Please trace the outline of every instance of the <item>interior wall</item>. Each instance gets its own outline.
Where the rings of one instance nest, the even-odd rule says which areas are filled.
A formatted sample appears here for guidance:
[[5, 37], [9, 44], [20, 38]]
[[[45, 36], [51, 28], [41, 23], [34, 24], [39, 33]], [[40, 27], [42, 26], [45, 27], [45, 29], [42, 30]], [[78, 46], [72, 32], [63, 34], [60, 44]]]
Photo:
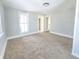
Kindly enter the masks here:
[[74, 32], [74, 36], [73, 39], [74, 37], [73, 43], [73, 47], [72, 54], [77, 57], [79, 58], [79, 0], [77, 0], [76, 4], [77, 2], [76, 6], [76, 10], [75, 19], [75, 23]]
[[11, 9], [5, 8], [5, 23], [7, 36], [12, 36], [20, 34], [19, 23], [18, 11], [14, 10], [16, 9]]
[[29, 13], [29, 29], [30, 31], [28, 32], [38, 32], [37, 24], [38, 14], [30, 12]]
[[4, 22], [5, 24], [4, 19], [4, 9], [2, 3], [0, 1], [0, 17], [2, 18], [0, 18], [2, 25], [2, 33], [0, 33], [0, 59], [4, 58], [3, 57], [4, 50], [7, 39], [6, 41], [5, 36], [6, 38], [5, 30], [5, 26]]
[[[6, 27], [7, 37], [15, 36], [23, 34], [29, 34], [27, 33], [37, 32], [37, 23], [36, 25], [37, 21], [36, 23], [37, 19], [37, 18], [36, 14], [30, 12], [20, 11], [22, 10], [17, 10], [13, 8], [9, 8], [5, 7], [5, 14], [6, 20], [5, 18], [6, 23]], [[29, 24], [28, 28], [28, 32], [26, 33], [21, 33], [20, 30], [19, 17], [19, 12], [26, 13], [28, 13], [29, 17], [29, 23], [28, 26]]]
[[51, 31], [57, 33], [59, 33], [64, 35], [71, 36], [72, 38], [73, 34], [74, 25], [75, 15], [75, 10], [76, 0], [66, 0], [64, 3], [55, 8], [51, 16], [52, 20], [51, 21]]

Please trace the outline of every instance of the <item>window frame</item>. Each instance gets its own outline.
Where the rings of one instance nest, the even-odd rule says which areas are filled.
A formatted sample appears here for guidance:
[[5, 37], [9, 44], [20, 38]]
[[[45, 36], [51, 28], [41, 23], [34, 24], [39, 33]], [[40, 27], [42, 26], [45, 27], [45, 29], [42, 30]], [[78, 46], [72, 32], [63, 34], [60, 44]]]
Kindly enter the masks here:
[[[20, 29], [20, 33], [21, 33], [27, 33], [29, 30], [29, 14], [25, 12], [19, 12], [19, 21]], [[25, 23], [21, 23], [20, 21], [21, 17], [20, 19], [21, 15], [23, 15], [27, 18], [26, 19], [27, 22]], [[27, 28], [27, 30], [23, 29], [25, 30], [22, 32], [21, 25], [22, 24], [26, 24]], [[25, 26], [24, 27], [25, 29]]]

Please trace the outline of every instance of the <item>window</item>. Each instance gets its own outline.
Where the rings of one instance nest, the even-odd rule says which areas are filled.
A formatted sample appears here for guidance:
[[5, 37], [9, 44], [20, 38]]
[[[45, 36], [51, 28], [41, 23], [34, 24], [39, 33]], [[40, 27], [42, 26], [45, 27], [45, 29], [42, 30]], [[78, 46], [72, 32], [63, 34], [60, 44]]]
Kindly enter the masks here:
[[20, 27], [21, 33], [28, 32], [28, 14], [25, 14], [21, 13], [20, 16]]

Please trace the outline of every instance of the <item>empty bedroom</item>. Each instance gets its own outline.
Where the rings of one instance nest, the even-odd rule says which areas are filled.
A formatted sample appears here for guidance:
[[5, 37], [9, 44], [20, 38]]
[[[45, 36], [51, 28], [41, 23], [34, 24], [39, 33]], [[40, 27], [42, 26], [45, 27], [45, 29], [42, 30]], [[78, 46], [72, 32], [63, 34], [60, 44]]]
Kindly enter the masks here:
[[79, 1], [77, 0], [0, 0], [0, 59], [79, 59]]

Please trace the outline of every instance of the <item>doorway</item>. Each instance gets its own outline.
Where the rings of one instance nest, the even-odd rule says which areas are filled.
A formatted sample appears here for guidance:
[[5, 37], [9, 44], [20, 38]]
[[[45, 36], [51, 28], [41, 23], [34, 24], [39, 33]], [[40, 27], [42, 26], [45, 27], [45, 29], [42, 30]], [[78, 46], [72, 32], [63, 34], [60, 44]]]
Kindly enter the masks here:
[[50, 30], [50, 16], [39, 15], [38, 18], [38, 23], [37, 21], [38, 27], [37, 25], [38, 31], [39, 32], [45, 32]]

